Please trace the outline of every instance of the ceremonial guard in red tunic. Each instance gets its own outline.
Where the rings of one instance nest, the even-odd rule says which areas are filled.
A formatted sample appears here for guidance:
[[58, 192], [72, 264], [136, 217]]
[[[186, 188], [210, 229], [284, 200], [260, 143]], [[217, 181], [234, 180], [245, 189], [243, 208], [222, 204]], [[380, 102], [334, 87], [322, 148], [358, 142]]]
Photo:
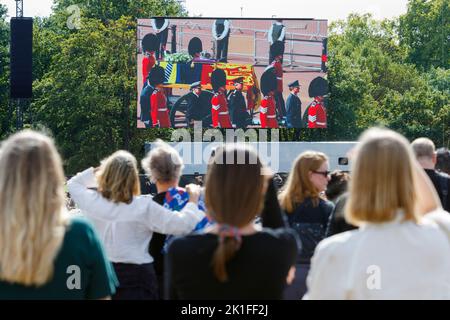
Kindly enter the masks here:
[[163, 68], [157, 65], [150, 72], [149, 77], [149, 81], [151, 85], [155, 88], [151, 96], [151, 102], [150, 100], [152, 117], [155, 126], [159, 126], [161, 128], [169, 128], [170, 124], [169, 111], [167, 107], [167, 99], [164, 93], [162, 86], [164, 82], [165, 78], [165, 73]]
[[275, 75], [271, 69], [267, 69], [263, 74], [261, 78], [261, 90], [264, 96], [261, 101], [260, 112], [260, 118], [261, 128], [278, 128], [278, 122], [276, 116], [276, 111], [274, 97], [274, 93], [276, 89], [277, 85], [277, 80]]
[[308, 121], [308, 128], [327, 128], [327, 118], [326, 109], [324, 105], [324, 96], [328, 94], [328, 83], [325, 79], [321, 77], [317, 77], [310, 83], [309, 90], [309, 96], [314, 98], [313, 102], [309, 105], [307, 109]]
[[214, 128], [233, 128], [231, 123], [225, 91], [226, 81], [226, 75], [224, 70], [220, 69], [217, 69], [212, 72], [211, 78], [211, 82], [213, 89], [214, 93], [215, 93], [211, 101], [212, 107], [211, 111], [212, 119], [212, 123]]
[[327, 122], [326, 113], [325, 109], [323, 105], [323, 98], [321, 97], [315, 97], [308, 110], [308, 128], [327, 128]]
[[156, 35], [152, 34], [148, 34], [143, 38], [142, 43], [142, 48], [144, 56], [144, 57], [142, 61], [142, 75], [143, 83], [144, 87], [145, 87], [148, 74], [155, 64], [156, 63], [155, 52], [156, 48], [157, 50], [158, 43], [158, 39]]

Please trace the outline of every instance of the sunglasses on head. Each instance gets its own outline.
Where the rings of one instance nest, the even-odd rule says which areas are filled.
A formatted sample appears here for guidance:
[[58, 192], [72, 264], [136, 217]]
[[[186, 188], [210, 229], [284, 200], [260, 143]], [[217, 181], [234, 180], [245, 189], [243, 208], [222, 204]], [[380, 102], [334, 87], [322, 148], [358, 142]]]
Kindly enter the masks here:
[[324, 176], [324, 177], [328, 177], [328, 176], [330, 173], [330, 171], [313, 171], [313, 173], [320, 174]]

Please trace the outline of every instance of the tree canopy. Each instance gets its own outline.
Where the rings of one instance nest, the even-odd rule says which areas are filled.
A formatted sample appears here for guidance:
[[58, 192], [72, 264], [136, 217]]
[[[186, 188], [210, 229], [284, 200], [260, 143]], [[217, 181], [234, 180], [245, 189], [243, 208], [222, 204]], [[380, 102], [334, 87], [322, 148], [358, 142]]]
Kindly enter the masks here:
[[355, 140], [363, 130], [374, 125], [386, 126], [399, 132], [411, 139], [421, 136], [426, 136], [434, 140], [437, 145], [449, 145], [450, 133], [450, 72], [448, 68], [432, 67], [425, 72], [420, 61], [413, 64], [410, 60], [410, 49], [400, 44], [399, 20], [376, 21], [369, 15], [360, 15], [352, 14], [344, 21], [338, 21], [330, 26], [328, 76], [330, 83], [330, 94], [328, 108], [329, 129], [320, 131], [304, 131], [303, 138], [309, 140]]
[[450, 67], [450, 23], [449, 19], [450, 11], [450, 2], [447, 0], [434, 0], [430, 1], [422, 0], [410, 0], [408, 4], [408, 10], [406, 14], [400, 17], [399, 31], [400, 43], [406, 47], [407, 51], [407, 58], [408, 62], [413, 63], [417, 66], [427, 69], [431, 67], [439, 67], [447, 69]]

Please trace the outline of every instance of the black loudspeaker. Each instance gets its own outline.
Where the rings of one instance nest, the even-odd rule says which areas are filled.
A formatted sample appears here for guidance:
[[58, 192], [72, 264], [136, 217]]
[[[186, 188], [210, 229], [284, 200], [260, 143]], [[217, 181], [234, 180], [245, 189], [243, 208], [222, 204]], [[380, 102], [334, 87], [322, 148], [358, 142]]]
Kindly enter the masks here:
[[11, 18], [10, 24], [11, 30], [10, 53], [10, 96], [12, 99], [27, 98], [32, 98], [32, 54], [33, 18]]
[[327, 71], [328, 52], [328, 39], [326, 38], [323, 39], [322, 57], [321, 71], [324, 73], [327, 73], [328, 69]]

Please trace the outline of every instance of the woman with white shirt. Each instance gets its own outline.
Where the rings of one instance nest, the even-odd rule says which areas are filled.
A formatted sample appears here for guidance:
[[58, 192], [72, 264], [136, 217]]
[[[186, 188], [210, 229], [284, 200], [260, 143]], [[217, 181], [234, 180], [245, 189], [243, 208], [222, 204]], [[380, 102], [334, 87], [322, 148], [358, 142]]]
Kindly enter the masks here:
[[97, 170], [90, 168], [80, 173], [68, 181], [68, 188], [71, 196], [77, 205], [94, 224], [104, 244], [108, 257], [113, 264], [118, 277], [120, 285], [113, 299], [158, 299], [158, 293], [157, 282], [153, 266], [153, 259], [148, 252], [149, 243], [154, 232], [183, 235], [192, 231], [196, 224], [204, 218], [204, 213], [198, 210], [197, 204], [200, 192], [200, 187], [192, 185], [186, 186], [190, 201], [181, 212], [173, 212], [159, 205], [149, 196], [141, 196], [140, 191], [136, 157], [125, 151], [118, 151], [102, 162]]
[[450, 299], [450, 217], [441, 208], [436, 194], [430, 182], [416, 162], [408, 142], [404, 137], [392, 131], [384, 129], [370, 129], [362, 137], [356, 151], [356, 157], [353, 164], [348, 201], [345, 215], [348, 222], [360, 226], [360, 230], [345, 232], [322, 241], [316, 248], [307, 282], [308, 291], [304, 299]]

